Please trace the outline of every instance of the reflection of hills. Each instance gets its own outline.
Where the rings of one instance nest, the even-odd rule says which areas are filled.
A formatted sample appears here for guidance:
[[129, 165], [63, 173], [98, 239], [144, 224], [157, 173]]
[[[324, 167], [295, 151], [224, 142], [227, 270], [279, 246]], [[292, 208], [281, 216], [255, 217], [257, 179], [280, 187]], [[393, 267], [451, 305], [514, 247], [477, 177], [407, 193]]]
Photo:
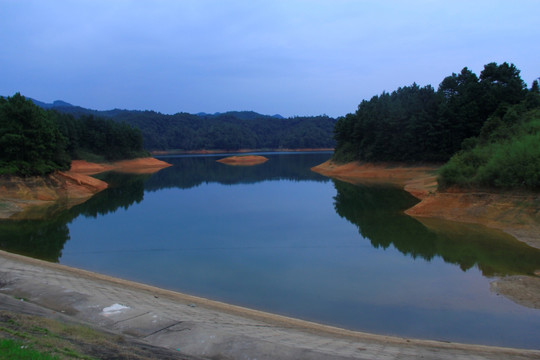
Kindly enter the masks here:
[[271, 180], [318, 181], [328, 181], [328, 178], [312, 172], [310, 168], [327, 160], [332, 155], [329, 153], [300, 153], [296, 154], [279, 154], [263, 155], [269, 158], [267, 162], [253, 166], [233, 166], [222, 164], [215, 161], [226, 156], [204, 156], [168, 157], [164, 160], [172, 164], [173, 166], [162, 170], [152, 176], [145, 185], [145, 190], [154, 191], [165, 188], [176, 188], [186, 189], [197, 186], [203, 183], [217, 183], [230, 185], [235, 184], [245, 184]]
[[58, 262], [65, 243], [70, 237], [68, 224], [79, 216], [94, 217], [114, 212], [121, 207], [125, 209], [143, 200], [145, 190], [156, 190], [169, 187], [191, 188], [205, 182], [216, 182], [224, 184], [251, 183], [268, 180], [285, 179], [298, 180], [329, 181], [326, 177], [311, 172], [310, 168], [325, 161], [330, 157], [329, 153], [281, 155], [269, 155], [270, 160], [264, 164], [250, 167], [234, 167], [215, 162], [221, 157], [208, 156], [167, 158], [174, 166], [151, 175], [138, 175], [109, 172], [97, 176], [109, 184], [109, 188], [95, 195], [87, 201], [46, 219], [38, 220], [0, 221], [0, 249], [50, 261]]
[[357, 226], [361, 235], [369, 240], [373, 246], [386, 248], [392, 245], [401, 252], [414, 258], [419, 257], [429, 260], [438, 255], [446, 262], [460, 265], [461, 270], [466, 270], [476, 265], [485, 276], [520, 274], [533, 274], [535, 270], [540, 269], [540, 250], [531, 247], [501, 232], [488, 229], [475, 225], [456, 223], [433, 219], [418, 221], [413, 218], [403, 214], [403, 210], [415, 204], [417, 200], [404, 191], [393, 187], [369, 186], [356, 186], [338, 181], [334, 181], [337, 192], [334, 205], [338, 214]]
[[80, 215], [95, 217], [99, 214], [111, 213], [122, 207], [126, 209], [134, 203], [142, 201], [144, 194], [144, 182], [150, 175], [132, 175], [116, 173], [105, 173], [100, 178], [110, 184], [109, 188], [92, 197], [87, 201], [68, 210], [57, 214], [52, 218], [36, 220], [26, 220], [12, 221], [6, 220], [0, 221], [0, 249], [53, 262], [58, 262], [62, 252], [65, 242], [70, 239], [69, 229], [67, 224]]
[[65, 243], [70, 237], [67, 223], [73, 219], [64, 212], [63, 212], [54, 216], [54, 218], [46, 220], [22, 220], [12, 221], [4, 220], [0, 221], [0, 249], [19, 254], [54, 262], [58, 262], [62, 250]]
[[120, 207], [126, 209], [134, 203], [140, 203], [144, 197], [144, 193], [145, 181], [153, 175], [147, 174], [137, 175], [112, 172], [108, 172], [98, 177], [109, 184], [109, 188], [97, 194], [84, 203], [72, 208], [76, 213], [75, 217], [79, 215], [95, 217], [109, 213], [113, 213]]

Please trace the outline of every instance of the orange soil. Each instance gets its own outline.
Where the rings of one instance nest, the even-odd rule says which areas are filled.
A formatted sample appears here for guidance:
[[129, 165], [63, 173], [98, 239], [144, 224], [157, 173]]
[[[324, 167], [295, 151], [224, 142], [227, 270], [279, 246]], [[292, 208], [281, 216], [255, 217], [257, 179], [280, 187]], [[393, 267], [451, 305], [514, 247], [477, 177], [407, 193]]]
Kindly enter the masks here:
[[241, 166], [250, 166], [260, 164], [265, 162], [269, 160], [267, 158], [262, 156], [249, 155], [247, 156], [233, 156], [217, 160], [217, 162], [223, 163], [228, 165]]
[[95, 163], [90, 163], [83, 160], [73, 160], [71, 166], [70, 171], [71, 173], [86, 174], [95, 174], [111, 170], [128, 173], [151, 173], [156, 172], [163, 168], [171, 166], [172, 165], [152, 157], [148, 157], [146, 158], [142, 158], [120, 161], [112, 163], [103, 163], [99, 164]]
[[78, 174], [67, 172], [56, 172], [44, 177], [31, 177], [27, 178], [11, 177], [5, 177], [0, 180], [0, 219], [32, 219], [44, 217], [51, 211], [56, 211], [68, 208], [85, 201], [95, 194], [107, 188], [108, 184], [102, 181], [82, 174]]
[[540, 249], [540, 195], [533, 193], [493, 193], [452, 189], [445, 192], [437, 192], [436, 174], [437, 166], [409, 166], [390, 164], [369, 164], [354, 162], [341, 165], [328, 161], [311, 169], [326, 176], [353, 183], [380, 182], [390, 183], [400, 186], [422, 201], [404, 213], [417, 217], [443, 218], [447, 220], [480, 224], [505, 231], [519, 240]]
[[324, 163], [314, 167], [311, 170], [326, 176], [331, 177], [347, 182], [355, 184], [362, 183], [379, 182], [390, 183], [400, 186], [417, 198], [422, 199], [436, 191], [437, 186], [436, 177], [436, 172], [439, 166], [417, 166], [413, 167], [400, 164], [395, 164], [383, 163], [377, 164], [353, 162], [345, 164], [337, 164], [329, 160]]
[[85, 201], [97, 193], [107, 188], [108, 184], [89, 175], [111, 170], [132, 173], [152, 173], [171, 165], [165, 162], [152, 158], [137, 159], [122, 161], [110, 164], [96, 164], [78, 160], [73, 161], [70, 170], [65, 172], [58, 171], [47, 176], [26, 178], [12, 177], [0, 177], [0, 219], [17, 219], [40, 218], [46, 216], [52, 211], [58, 211], [68, 208]]

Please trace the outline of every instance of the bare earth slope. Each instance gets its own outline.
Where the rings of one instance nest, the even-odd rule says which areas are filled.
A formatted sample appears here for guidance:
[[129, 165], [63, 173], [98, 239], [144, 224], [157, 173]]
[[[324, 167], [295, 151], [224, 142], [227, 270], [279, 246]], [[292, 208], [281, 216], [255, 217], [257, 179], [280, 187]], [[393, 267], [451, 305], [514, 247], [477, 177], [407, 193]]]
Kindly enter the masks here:
[[0, 176], [0, 219], [24, 219], [43, 218], [52, 212], [69, 208], [85, 201], [97, 193], [107, 188], [108, 184], [89, 175], [112, 170], [133, 173], [152, 173], [171, 165], [155, 158], [142, 158], [106, 164], [96, 164], [78, 160], [73, 161], [69, 171], [62, 172], [58, 171], [43, 177], [30, 177], [24, 178], [12, 176]]
[[260, 164], [268, 161], [268, 158], [262, 156], [252, 155], [247, 155], [245, 156], [232, 156], [225, 158], [217, 160], [218, 162], [229, 165], [240, 166], [251, 166]]

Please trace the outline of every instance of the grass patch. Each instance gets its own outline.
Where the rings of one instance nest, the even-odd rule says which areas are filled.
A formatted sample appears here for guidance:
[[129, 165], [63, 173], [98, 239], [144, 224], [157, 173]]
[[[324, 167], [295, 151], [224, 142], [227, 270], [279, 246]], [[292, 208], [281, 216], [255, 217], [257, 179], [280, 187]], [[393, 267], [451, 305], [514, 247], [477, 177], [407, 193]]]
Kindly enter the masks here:
[[47, 359], [70, 360], [75, 359], [88, 360], [107, 359], [128, 360], [158, 359], [162, 360], [177, 359], [179, 354], [166, 349], [158, 348], [139, 343], [131, 339], [127, 339], [120, 335], [97, 330], [88, 326], [36, 316], [22, 314], [11, 311], [0, 311], [0, 360], [9, 359]]
[[23, 342], [10, 339], [0, 339], [0, 360], [55, 360], [60, 359], [56, 356], [51, 356], [51, 355], [34, 350], [24, 343]]

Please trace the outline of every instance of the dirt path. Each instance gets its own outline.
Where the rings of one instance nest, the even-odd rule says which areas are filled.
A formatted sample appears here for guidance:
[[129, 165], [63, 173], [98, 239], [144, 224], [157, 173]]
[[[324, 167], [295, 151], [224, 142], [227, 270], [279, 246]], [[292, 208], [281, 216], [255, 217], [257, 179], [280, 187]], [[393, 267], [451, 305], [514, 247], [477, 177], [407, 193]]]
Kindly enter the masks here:
[[157, 346], [175, 350], [187, 355], [216, 359], [415, 359], [421, 358], [436, 359], [472, 358], [479, 359], [536, 359], [540, 357], [540, 351], [514, 349], [390, 337], [350, 331], [248, 309], [183, 294], [24, 257], [0, 251], [0, 293], [36, 305], [46, 313], [54, 314], [59, 313], [139, 340]]

